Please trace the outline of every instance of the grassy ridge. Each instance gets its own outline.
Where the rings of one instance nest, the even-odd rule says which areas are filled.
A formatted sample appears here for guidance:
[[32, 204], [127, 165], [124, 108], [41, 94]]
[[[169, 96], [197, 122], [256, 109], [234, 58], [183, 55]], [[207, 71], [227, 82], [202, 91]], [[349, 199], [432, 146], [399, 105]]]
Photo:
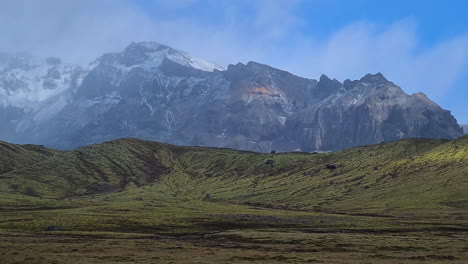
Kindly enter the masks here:
[[0, 161], [0, 166], [5, 168], [10, 164], [11, 168], [0, 175], [0, 189], [3, 193], [18, 194], [41, 198], [67, 198], [86, 195], [116, 193], [124, 198], [131, 188], [140, 188], [147, 195], [155, 195], [160, 199], [171, 199], [176, 196], [191, 200], [202, 200], [208, 197], [212, 201], [240, 204], [256, 204], [266, 207], [308, 210], [313, 209], [344, 209], [365, 210], [371, 208], [412, 208], [425, 209], [446, 207], [466, 208], [468, 200], [466, 193], [468, 189], [468, 140], [466, 136], [454, 141], [413, 139], [354, 148], [333, 153], [319, 154], [294, 153], [276, 154], [262, 154], [221, 149], [182, 147], [133, 139], [124, 139], [86, 147], [63, 153], [50, 151], [47, 155], [27, 147], [8, 144], [11, 154]]
[[25, 145], [21, 146], [0, 141], [0, 176], [5, 173], [13, 170], [20, 167], [30, 165], [38, 162], [43, 160], [52, 155], [60, 151], [51, 150], [41, 146], [29, 145]]

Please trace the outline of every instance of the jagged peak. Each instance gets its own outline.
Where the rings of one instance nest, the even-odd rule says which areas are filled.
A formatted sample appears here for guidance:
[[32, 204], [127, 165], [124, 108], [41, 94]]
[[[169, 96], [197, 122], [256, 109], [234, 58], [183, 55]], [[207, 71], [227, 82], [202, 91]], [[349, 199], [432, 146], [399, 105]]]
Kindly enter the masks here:
[[430, 104], [432, 105], [439, 106], [429, 98], [426, 94], [422, 92], [417, 92], [419, 93], [414, 93], [410, 96], [413, 98], [415, 98]]
[[346, 79], [343, 83], [343, 85], [346, 90], [350, 90], [350, 89], [354, 88], [354, 86], [360, 81], [356, 80], [352, 81], [350, 79]]
[[98, 62], [102, 62], [106, 64], [113, 64], [117, 63], [127, 66], [125, 67], [142, 66], [145, 68], [151, 68], [158, 67], [166, 59], [186, 67], [190, 67], [204, 71], [212, 72], [215, 70], [223, 71], [225, 69], [219, 65], [191, 55], [187, 52], [175, 49], [167, 45], [152, 41], [145, 41], [143, 42], [133, 42], [126, 47], [123, 52], [106, 54], [99, 59]]
[[227, 71], [232, 71], [238, 68], [245, 67], [246, 65], [240, 62], [236, 63], [238, 64], [229, 64], [227, 68]]
[[327, 75], [323, 74], [322, 74], [319, 79], [319, 81], [331, 81], [331, 80]]
[[327, 76], [328, 75], [323, 74], [320, 76], [319, 83], [320, 84], [328, 86], [332, 85], [340, 87], [342, 86], [342, 83], [335, 79], [332, 79]]
[[276, 68], [273, 67], [266, 64], [261, 63], [253, 61], [248, 61], [246, 65], [240, 62], [234, 65], [232, 64], [228, 65], [228, 70], [226, 71], [232, 72], [230, 71], [246, 70], [250, 72], [255, 74], [268, 73], [282, 74], [293, 75], [293, 74], [287, 71]]
[[275, 68], [266, 64], [261, 63], [253, 61], [249, 61], [246, 66], [249, 68], [257, 70], [266, 71], [287, 72], [286, 71]]
[[425, 99], [429, 99], [427, 95], [425, 93], [421, 92], [416, 92], [418, 93], [414, 93], [411, 95], [415, 96]]
[[371, 74], [369, 73], [365, 75], [365, 76], [360, 79], [361, 82], [380, 82], [384, 81], [386, 82], [388, 81], [384, 76], [382, 73], [379, 72], [375, 74]]
[[247, 66], [266, 66], [271, 67], [269, 66], [268, 65], [253, 61], [248, 61], [247, 64]]

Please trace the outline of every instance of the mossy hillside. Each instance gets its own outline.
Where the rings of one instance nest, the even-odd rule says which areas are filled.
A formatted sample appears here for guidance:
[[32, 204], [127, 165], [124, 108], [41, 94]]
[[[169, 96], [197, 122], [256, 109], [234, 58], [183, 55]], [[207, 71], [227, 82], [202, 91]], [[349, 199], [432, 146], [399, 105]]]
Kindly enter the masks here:
[[[354, 148], [337, 152], [321, 154], [292, 153], [278, 154], [262, 154], [222, 149], [182, 147], [133, 139], [123, 139], [81, 148], [74, 151], [55, 154], [38, 163], [28, 163], [14, 171], [2, 174], [1, 189], [4, 193], [21, 194], [41, 198], [63, 198], [87, 195], [108, 195], [111, 200], [142, 199], [173, 202], [204, 201], [226, 204], [245, 204], [266, 207], [300, 210], [328, 210], [365, 212], [416, 208], [421, 210], [435, 208], [458, 209], [466, 207], [468, 185], [467, 136], [454, 141], [413, 139]], [[331, 163], [337, 168], [327, 168]]]
[[[453, 200], [455, 196], [461, 199], [466, 198], [466, 162], [464, 154], [466, 147], [450, 148], [446, 141], [432, 140], [406, 140], [396, 142], [356, 148], [339, 152], [318, 155], [295, 153], [268, 155], [243, 153], [234, 156], [222, 153], [218, 153], [214, 150], [202, 154], [198, 151], [185, 152], [179, 159], [186, 169], [182, 176], [168, 178], [167, 187], [184, 186], [188, 193], [201, 197], [209, 193], [212, 199], [237, 203], [247, 203], [279, 208], [310, 209], [319, 209], [323, 207], [346, 208], [422, 208], [440, 208], [445, 201]], [[333, 170], [325, 168], [327, 164], [335, 164], [338, 168]], [[264, 165], [269, 158], [276, 162], [272, 165]], [[156, 188], [164, 188], [164, 183]], [[441, 186], [442, 181], [447, 184]], [[433, 192], [426, 192], [429, 188]]]
[[157, 143], [148, 144], [144, 148], [134, 143], [137, 141], [129, 139], [130, 140], [119, 140], [80, 148], [75, 151], [65, 152], [60, 155], [54, 155], [38, 163], [31, 163], [27, 162], [14, 171], [4, 174], [5, 181], [2, 187], [9, 186], [10, 191], [45, 198], [61, 198], [100, 192], [121, 191], [127, 184], [133, 184], [139, 186], [155, 182], [158, 177], [165, 173], [166, 168], [159, 164], [159, 159], [155, 158], [159, 153], [164, 156], [164, 145]]
[[10, 171], [14, 170], [16, 168], [33, 164], [43, 160], [54, 154], [59, 153], [59, 151], [48, 149], [42, 146], [30, 145], [19, 145], [11, 144], [6, 142], [0, 141], [0, 174]]
[[[21, 263], [31, 261], [39, 263], [69, 263], [71, 259], [92, 263], [125, 262], [155, 263], [155, 254], [161, 262], [262, 263], [404, 263], [436, 262], [466, 263], [468, 219], [467, 200], [467, 137], [452, 141], [414, 139], [355, 148], [332, 153], [320, 154], [297, 153], [261, 154], [221, 149], [182, 147], [131, 139], [124, 139], [86, 147], [73, 151], [53, 154], [35, 162], [20, 164], [12, 171], [0, 174], [0, 237], [0, 258], [3, 263]], [[52, 232], [44, 231], [50, 226], [58, 226], [61, 231]]]

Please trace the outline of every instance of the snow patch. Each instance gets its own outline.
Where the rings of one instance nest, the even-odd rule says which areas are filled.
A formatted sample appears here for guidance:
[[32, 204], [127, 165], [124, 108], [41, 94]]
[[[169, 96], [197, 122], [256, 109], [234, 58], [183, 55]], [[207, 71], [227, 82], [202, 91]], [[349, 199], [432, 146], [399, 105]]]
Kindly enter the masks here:
[[198, 69], [203, 71], [212, 72], [215, 70], [223, 71], [224, 70], [221, 66], [216, 64], [191, 55], [187, 53], [180, 51], [177, 52], [168, 54], [166, 57], [172, 61], [184, 66], [187, 66]]
[[4, 106], [9, 105], [21, 108], [32, 108], [37, 106], [43, 102], [62, 93], [70, 88], [74, 85], [79, 85], [81, 81], [76, 82], [75, 79], [81, 70], [78, 66], [67, 64], [48, 64], [46, 60], [30, 57], [17, 57], [11, 56], [9, 65], [8, 62], [0, 74], [0, 95]]
[[[186, 67], [190, 67], [204, 71], [211, 72], [215, 70], [223, 71], [224, 69], [219, 65], [191, 55], [186, 52], [174, 49], [170, 47], [154, 42], [143, 42], [131, 44], [124, 52], [120, 53], [108, 54], [106, 58], [109, 56], [113, 56], [113, 62], [111, 65], [123, 73], [127, 73], [137, 66], [147, 71], [151, 71], [160, 66], [164, 59], [167, 59]], [[131, 58], [135, 56], [141, 58], [141, 61], [130, 66], [123, 64], [120, 60], [127, 56]], [[90, 68], [95, 68], [97, 61], [89, 65]]]
[[282, 125], [284, 126], [286, 121], [286, 117], [282, 116], [278, 116], [278, 118], [277, 116], [278, 120], [281, 124]]

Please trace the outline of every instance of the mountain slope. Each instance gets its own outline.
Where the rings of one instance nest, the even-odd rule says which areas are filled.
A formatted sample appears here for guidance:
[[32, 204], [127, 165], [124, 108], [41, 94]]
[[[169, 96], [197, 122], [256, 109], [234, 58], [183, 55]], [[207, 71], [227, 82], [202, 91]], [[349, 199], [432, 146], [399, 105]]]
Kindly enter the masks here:
[[[208, 196], [213, 202], [255, 204], [266, 207], [324, 210], [345, 210], [364, 211], [372, 209], [445, 208], [467, 208], [466, 191], [468, 187], [468, 136], [453, 141], [414, 139], [361, 147], [323, 154], [290, 153], [282, 154], [262, 154], [221, 149], [182, 147], [133, 139], [124, 139], [81, 148], [73, 151], [58, 153], [34, 164], [24, 159], [16, 158], [25, 162], [13, 171], [0, 174], [1, 192], [47, 198], [61, 198], [82, 195], [115, 193], [114, 199], [124, 198], [136, 188], [141, 195], [160, 200], [177, 199], [200, 200]], [[21, 156], [27, 157], [31, 154], [20, 146], [10, 145], [21, 150]]]
[[[230, 148], [263, 152], [301, 150], [305, 151], [332, 150], [415, 137], [453, 139], [462, 135], [462, 131], [449, 111], [444, 110], [421, 93], [409, 95], [381, 74], [368, 74], [359, 80], [340, 82], [324, 75], [318, 80], [303, 78], [263, 64], [252, 62], [229, 65], [227, 69], [156, 42], [131, 43], [123, 52], [104, 54], [85, 69], [77, 68], [71, 76], [56, 79], [68, 81], [49, 94], [40, 74], [35, 77], [40, 88], [38, 92], [25, 86], [25, 98], [35, 98], [33, 94], [51, 95], [41, 101], [32, 101], [32, 107], [15, 104], [5, 104], [0, 112], [0, 120], [9, 125], [0, 128], [0, 137], [10, 142], [42, 144], [61, 149], [73, 149], [80, 146], [128, 137], [164, 142], [179, 145], [189, 145]], [[58, 76], [54, 67], [76, 69], [53, 59], [54, 66], [42, 63], [39, 68]], [[5, 84], [4, 91], [13, 91], [11, 87]], [[0, 94], [0, 100], [7, 95]]]
[[57, 58], [50, 58], [44, 59], [35, 57], [25, 54], [0, 54], [0, 105], [5, 106], [11, 106], [23, 108], [33, 108], [43, 102], [62, 93], [71, 88], [79, 86], [83, 71], [79, 66], [63, 63]]
[[[49, 58], [45, 59], [39, 58], [26, 54], [6, 54], [0, 53], [0, 121], [3, 125], [0, 129], [0, 137], [2, 140], [26, 143], [33, 142], [39, 142], [34, 138], [35, 132], [32, 131], [38, 126], [48, 122], [55, 117], [66, 105], [86, 74], [85, 70], [79, 66], [70, 64], [64, 63], [58, 58]], [[44, 141], [40, 144], [49, 142]]]
[[0, 175], [26, 165], [32, 165], [44, 160], [55, 154], [61, 153], [59, 151], [48, 149], [42, 146], [30, 145], [23, 145], [23, 146], [11, 144], [4, 142], [0, 141]]
[[443, 138], [448, 139], [460, 137], [460, 132], [456, 121], [450, 113], [441, 109], [438, 105], [431, 101], [422, 93], [408, 95], [402, 89], [386, 79], [381, 73], [373, 75], [369, 74], [357, 81], [346, 81], [341, 88], [337, 82], [338, 89], [336, 96], [331, 96], [327, 98], [318, 105], [312, 105], [300, 111], [289, 119], [286, 127], [306, 150], [323, 149], [333, 150], [351, 147], [358, 145], [364, 145], [397, 140], [403, 138]]

